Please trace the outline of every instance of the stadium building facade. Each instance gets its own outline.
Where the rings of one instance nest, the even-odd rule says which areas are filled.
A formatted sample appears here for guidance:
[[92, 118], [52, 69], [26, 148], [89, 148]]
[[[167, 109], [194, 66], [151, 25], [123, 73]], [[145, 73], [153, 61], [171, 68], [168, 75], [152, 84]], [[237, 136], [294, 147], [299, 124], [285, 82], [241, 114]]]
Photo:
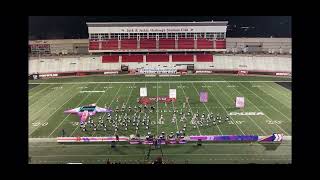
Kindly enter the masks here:
[[[111, 53], [108, 55], [103, 55], [102, 59], [102, 63], [121, 63], [128, 67], [130, 72], [151, 73], [170, 73], [179, 71], [194, 70], [194, 62], [213, 62], [213, 54], [210, 52], [221, 51], [226, 51], [226, 36], [227, 22], [221, 22], [145, 22], [123, 23], [87, 23], [89, 36], [89, 53]], [[144, 64], [143, 67], [137, 66], [138, 62]], [[184, 66], [182, 69], [176, 66]]]
[[[210, 22], [122, 22], [115, 23], [93, 22], [87, 23], [89, 38], [85, 40], [63, 40], [33, 41], [29, 42], [30, 57], [29, 66], [29, 74], [40, 73], [38, 74], [73, 75], [104, 74], [116, 73], [149, 74], [165, 74], [204, 73], [238, 73], [240, 72], [262, 74], [291, 73], [291, 38], [266, 38], [226, 38], [227, 22], [223, 21], [216, 22], [212, 21]], [[42, 54], [61, 54], [64, 56], [42, 56]], [[270, 55], [254, 55], [254, 53], [266, 52]], [[275, 53], [282, 54], [287, 54], [275, 56]], [[68, 58], [68, 54], [73, 55]]]
[[89, 36], [89, 52], [191, 52], [204, 51], [208, 52], [215, 51], [226, 51], [226, 36], [227, 22], [222, 21], [220, 22], [192, 22], [188, 23], [184, 22], [154, 22], [118, 23], [87, 23]]

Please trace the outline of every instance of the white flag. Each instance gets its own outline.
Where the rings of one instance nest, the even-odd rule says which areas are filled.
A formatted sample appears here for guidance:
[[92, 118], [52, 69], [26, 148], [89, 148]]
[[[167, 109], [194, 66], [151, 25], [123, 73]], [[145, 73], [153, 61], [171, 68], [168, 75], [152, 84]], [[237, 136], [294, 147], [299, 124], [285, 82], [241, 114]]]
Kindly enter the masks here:
[[243, 108], [245, 103], [244, 101], [244, 97], [236, 97], [236, 108]]
[[176, 89], [169, 89], [169, 98], [175, 98], [176, 100]]
[[140, 97], [146, 97], [147, 95], [147, 88], [146, 87], [142, 87], [141, 89], [140, 87]]

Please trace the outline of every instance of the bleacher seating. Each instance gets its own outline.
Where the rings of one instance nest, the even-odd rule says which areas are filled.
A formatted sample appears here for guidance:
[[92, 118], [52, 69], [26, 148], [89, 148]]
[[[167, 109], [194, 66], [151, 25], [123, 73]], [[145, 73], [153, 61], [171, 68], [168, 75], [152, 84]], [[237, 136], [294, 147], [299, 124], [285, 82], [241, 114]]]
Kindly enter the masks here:
[[140, 49], [156, 49], [156, 40], [154, 39], [140, 39]]
[[118, 40], [113, 39], [111, 40], [104, 41], [100, 42], [102, 43], [101, 45], [101, 49], [105, 50], [109, 50], [118, 49]]
[[159, 49], [175, 49], [175, 40], [173, 39], [159, 39]]
[[92, 50], [99, 50], [99, 42], [95, 41], [90, 41], [89, 44], [89, 49]]
[[122, 62], [143, 62], [143, 55], [122, 55]]
[[[195, 40], [192, 38], [185, 39], [183, 38], [177, 41], [178, 45], [178, 49], [195, 49], [195, 45], [196, 45], [196, 49], [213, 49], [213, 41], [204, 38]], [[116, 39], [109, 39], [111, 40], [101, 41], [101, 50], [111, 50], [118, 49], [118, 40]], [[137, 49], [137, 45], [138, 41], [135, 39], [122, 39], [120, 42], [120, 49]], [[154, 39], [140, 39], [140, 49], [156, 49], [156, 42], [158, 42]], [[173, 39], [159, 39], [159, 49], [175, 49], [175, 40]], [[215, 41], [216, 45], [216, 49], [226, 49], [226, 40], [217, 40]], [[90, 41], [89, 44], [89, 49], [92, 50], [99, 50], [99, 41]]]
[[213, 41], [211, 41], [207, 39], [197, 39], [196, 44], [197, 42], [197, 49], [213, 49]]
[[213, 62], [213, 55], [211, 54], [197, 54], [196, 56], [197, 62]]
[[193, 62], [193, 54], [173, 54], [172, 57], [172, 62]]
[[216, 49], [226, 49], [226, 40], [216, 40]]
[[121, 42], [121, 49], [137, 49], [137, 40], [135, 39], [122, 39]]
[[167, 54], [147, 54], [146, 57], [146, 62], [169, 62], [169, 55]]
[[194, 39], [179, 39], [178, 42], [178, 49], [194, 49]]
[[102, 57], [102, 63], [118, 63], [119, 61], [119, 56], [117, 55], [105, 55], [103, 56]]

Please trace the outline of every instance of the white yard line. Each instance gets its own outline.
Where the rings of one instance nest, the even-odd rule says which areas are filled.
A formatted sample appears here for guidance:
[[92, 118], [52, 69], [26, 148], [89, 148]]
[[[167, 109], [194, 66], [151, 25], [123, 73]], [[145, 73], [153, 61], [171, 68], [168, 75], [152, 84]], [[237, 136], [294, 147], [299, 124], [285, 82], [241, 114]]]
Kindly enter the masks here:
[[[134, 88], [132, 88], [129, 95], [127, 100], [126, 102], [126, 106], [127, 108], [127, 103], [128, 103], [131, 96], [132, 92]], [[109, 106], [111, 106], [112, 102], [111, 103]], [[116, 135], [116, 132], [113, 134]], [[136, 133], [137, 135], [137, 131], [136, 129]], [[132, 85], [135, 86], [135, 85], [136, 84]], [[103, 117], [104, 117], [104, 116], [103, 115]]]
[[[135, 134], [139, 133], [138, 132], [138, 130], [136, 128]], [[146, 82], [144, 87], [146, 88]], [[157, 109], [157, 114], [158, 112], [158, 107]], [[156, 120], [156, 124], [157, 122], [159, 120]], [[157, 116], [158, 118], [158, 113]], [[148, 90], [147, 91], [148, 93]], [[139, 97], [140, 97], [140, 96], [139, 95]]]
[[[263, 83], [265, 84], [269, 87], [273, 89], [275, 90], [273, 91], [275, 91], [282, 96], [287, 96], [285, 97], [291, 98], [291, 93], [288, 92], [288, 93], [282, 91], [278, 89], [267, 83]], [[284, 88], [283, 86], [282, 88]]]
[[241, 83], [237, 83], [239, 84], [247, 89], [252, 93], [263, 101], [270, 105], [272, 108], [281, 114], [288, 120], [289, 120], [290, 123], [292, 121], [285, 115], [273, 106], [269, 103], [263, 99], [255, 93], [248, 88], [241, 84]]
[[[178, 132], [179, 130], [177, 120], [177, 118], [175, 121], [177, 129]], [[174, 111], [175, 107], [174, 109], [174, 104], [172, 100], [171, 103]], [[169, 83], [169, 91], [171, 89], [170, 86], [171, 83]]]
[[60, 97], [64, 95], [69, 91], [72, 90], [75, 85], [72, 86], [72, 87], [59, 96], [58, 96], [54, 98], [53, 99], [53, 100], [48, 103], [44, 106], [38, 111], [30, 115], [29, 119], [33, 119], [30, 117], [35, 117], [33, 116], [40, 112], [49, 105], [55, 101]]
[[[197, 89], [195, 87], [193, 82], [192, 85], [194, 89], [195, 89], [199, 97], [199, 95], [200, 95]], [[209, 114], [210, 112], [206, 105], [204, 104], [206, 103], [202, 103], [205, 107], [208, 112]], [[223, 135], [223, 134], [218, 125], [217, 123], [216, 127], [217, 125], [219, 132], [220, 130], [221, 135]], [[221, 107], [223, 107], [223, 108], [227, 114], [228, 114], [226, 110], [222, 104], [220, 102]], [[242, 130], [239, 128], [237, 124], [236, 124], [239, 129], [242, 133], [243, 134], [244, 134]], [[231, 120], [233, 119], [231, 118], [230, 118]], [[203, 84], [205, 85], [204, 82]]]
[[[39, 93], [50, 87], [51, 86], [48, 86], [35, 93], [27, 99], [29, 99], [29, 100], [34, 96]], [[30, 83], [29, 82], [29, 84], [30, 84]], [[37, 84], [37, 83], [36, 82], [36, 84]]]
[[[123, 85], [121, 85], [117, 91], [117, 92], [112, 100], [109, 105], [110, 108], [112, 104], [116, 98], [119, 92]], [[102, 116], [102, 120], [104, 118], [107, 113], [103, 113], [105, 114]], [[114, 134], [115, 136], [115, 133]]]
[[74, 82], [56, 83], [27, 83], [30, 84], [84, 84], [88, 83], [90, 84], [107, 83], [139, 83], [141, 84], [146, 83], [164, 83], [166, 84], [170, 82], [173, 83], [186, 83], [203, 82], [236, 82], [293, 82], [291, 81], [220, 81], [204, 81], [198, 80], [200, 81], [129, 81], [123, 82], [125, 81], [120, 82], [114, 81], [116, 82], [109, 82], [111, 81], [103, 82], [104, 81], [98, 82]]
[[[45, 121], [50, 119], [52, 115], [53, 115], [59, 110], [68, 102], [79, 93], [76, 93], [73, 95], [59, 107], [52, 113], [51, 114], [47, 119], [44, 119], [44, 121], [40, 121], [40, 123], [45, 122]], [[30, 135], [41, 126], [37, 126], [36, 128], [32, 130], [29, 134]], [[30, 129], [30, 126], [29, 127]]]
[[281, 98], [285, 100], [286, 100], [289, 105], [291, 105], [291, 98], [292, 98], [290, 93], [287, 95], [286, 95], [283, 93], [280, 92], [282, 91], [273, 87], [268, 83], [263, 83], [268, 87], [269, 87], [275, 91], [273, 92], [275, 92], [281, 96], [279, 97], [287, 97], [285, 98]]
[[[289, 133], [288, 133], [284, 130], [278, 125], [275, 123], [276, 126], [280, 129], [286, 134], [289, 135]], [[252, 102], [247, 98], [248, 101], [253, 105], [260, 111], [262, 112], [262, 110], [260, 109]], [[272, 121], [272, 119], [268, 116], [265, 114], [265, 115], [268, 119]], [[234, 88], [239, 94], [241, 94], [238, 90]]]
[[[273, 95], [268, 92], [267, 91], [267, 90], [263, 88], [259, 89], [266, 94], [270, 96], [278, 102], [286, 107], [290, 109], [290, 104], [289, 106], [286, 104], [287, 103], [288, 103], [289, 105], [289, 102], [287, 98], [283, 99], [281, 95], [281, 99], [280, 101], [280, 97], [278, 98], [274, 97]], [[284, 103], [285, 101], [286, 102], [286, 103], [285, 103]], [[283, 103], [282, 101], [283, 101], [284, 101]]]
[[[59, 128], [62, 124], [71, 114], [71, 113], [67, 115], [60, 123], [49, 135], [48, 138]], [[85, 95], [87, 96], [81, 100], [81, 101], [76, 107], [81, 105], [82, 102], [88, 98], [90, 94], [87, 94], [89, 95]], [[97, 87], [96, 85], [94, 89], [95, 89], [99, 86], [97, 84]]]
[[132, 93], [135, 86], [135, 82], [133, 86], [131, 89], [131, 91], [128, 98], [126, 102], [126, 107], [128, 103]]
[[[191, 112], [192, 116], [192, 118], [194, 114], [191, 107], [189, 103], [189, 100], [187, 103]], [[183, 91], [183, 92], [186, 99], [186, 94], [181, 83], [180, 84], [181, 88]], [[202, 135], [199, 128], [197, 123], [195, 123], [197, 127], [199, 134]]]
[[[157, 136], [159, 134], [158, 131], [158, 119], [159, 121], [158, 114], [158, 110], [159, 112], [158, 107], [158, 97], [156, 103], [157, 101], [157, 121], [156, 119], [157, 125]], [[157, 98], [158, 96], [158, 81], [157, 83]]]
[[[259, 125], [254, 122], [254, 120], [251, 120], [253, 119], [249, 116], [247, 116], [261, 131], [263, 134], [267, 135], [267, 134]], [[229, 94], [225, 93], [221, 87], [217, 84], [218, 88], [220, 88], [223, 93], [228, 97], [231, 99], [232, 102], [232, 99]], [[212, 91], [209, 89], [208, 87], [209, 91]]]
[[292, 92], [292, 90], [285, 87], [275, 82], [273, 87], [276, 89], [277, 89], [281, 92], [282, 92], [286, 95], [291, 96]]
[[[126, 102], [126, 108], [127, 106], [127, 105], [131, 96], [133, 90], [135, 85], [135, 82], [132, 88], [128, 98]], [[137, 131], [136, 129], [136, 133], [137, 135]], [[115, 135], [115, 134], [114, 133], [114, 135]]]
[[[29, 108], [33, 107], [35, 105], [44, 98], [49, 97], [53, 94], [51, 93], [62, 91], [59, 89], [55, 89], [53, 90], [47, 94], [41, 97], [36, 101], [32, 104], [28, 106], [30, 107]], [[51, 99], [50, 97], [49, 99]]]

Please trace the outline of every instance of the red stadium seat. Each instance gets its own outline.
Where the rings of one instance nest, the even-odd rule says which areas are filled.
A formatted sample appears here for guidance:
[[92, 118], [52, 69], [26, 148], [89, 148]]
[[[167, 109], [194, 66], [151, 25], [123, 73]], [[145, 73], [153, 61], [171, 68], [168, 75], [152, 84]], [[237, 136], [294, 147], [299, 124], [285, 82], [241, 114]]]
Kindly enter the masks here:
[[211, 54], [197, 54], [196, 56], [197, 62], [213, 62], [213, 55]]
[[159, 39], [159, 49], [175, 49], [175, 40], [173, 39]]
[[213, 49], [213, 41], [211, 41], [207, 39], [197, 39], [197, 49]]
[[226, 49], [226, 41], [224, 40], [216, 40], [216, 49]]
[[178, 42], [178, 49], [194, 49], [194, 39], [179, 39]]
[[122, 55], [122, 62], [143, 62], [143, 55]]
[[119, 56], [117, 55], [105, 55], [103, 56], [102, 57], [102, 63], [118, 63], [119, 61]]
[[193, 55], [191, 54], [185, 54], [187, 55], [183, 54], [181, 55], [179, 54], [173, 54], [172, 57], [172, 62], [193, 62]]
[[89, 50], [99, 50], [99, 42], [95, 41], [90, 41], [89, 44]]
[[156, 40], [154, 39], [140, 39], [140, 49], [156, 49]]
[[122, 39], [121, 42], [121, 49], [137, 49], [137, 40], [135, 39]]
[[146, 57], [146, 62], [169, 62], [169, 55], [165, 54], [147, 54]]
[[103, 50], [107, 50], [118, 49], [118, 40], [113, 39], [113, 40], [102, 41], [101, 44], [101, 49]]

